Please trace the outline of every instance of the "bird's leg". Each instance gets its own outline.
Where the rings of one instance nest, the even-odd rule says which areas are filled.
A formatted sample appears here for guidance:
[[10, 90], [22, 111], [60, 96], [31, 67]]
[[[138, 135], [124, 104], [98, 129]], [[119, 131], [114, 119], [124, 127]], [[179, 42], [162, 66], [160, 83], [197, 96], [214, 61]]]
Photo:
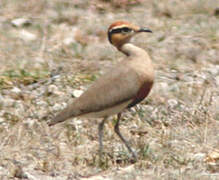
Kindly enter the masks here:
[[98, 126], [98, 130], [99, 140], [99, 156], [101, 160], [102, 157], [103, 143], [102, 142], [103, 134], [104, 124], [107, 118], [105, 117], [102, 121]]
[[125, 145], [129, 151], [132, 155], [135, 162], [137, 161], [137, 157], [136, 153], [132, 150], [129, 144], [126, 140], [122, 135], [120, 132], [119, 125], [120, 120], [121, 116], [121, 114], [120, 112], [117, 116], [117, 121], [115, 126], [114, 129], [116, 133]]

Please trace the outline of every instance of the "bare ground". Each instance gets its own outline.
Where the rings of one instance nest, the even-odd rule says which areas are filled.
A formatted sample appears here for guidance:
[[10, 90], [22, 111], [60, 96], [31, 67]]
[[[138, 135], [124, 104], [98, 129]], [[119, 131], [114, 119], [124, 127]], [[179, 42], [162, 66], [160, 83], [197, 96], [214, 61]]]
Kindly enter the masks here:
[[[158, 1], [146, 0], [131, 1], [127, 0], [96, 0], [92, 1], [84, 0], [55, 0], [51, 1], [41, 0], [0, 0], [0, 7], [0, 153], [0, 179], [94, 179], [219, 179], [219, 37], [218, 2], [214, 0], [171, 1], [167, 0]], [[133, 43], [147, 50], [153, 60], [156, 68], [156, 82], [149, 97], [137, 107], [123, 113], [123, 120], [121, 124], [121, 130], [138, 154], [140, 160], [134, 164], [128, 161], [130, 155], [113, 131], [115, 117], [111, 117], [105, 127], [104, 142], [104, 161], [100, 164], [97, 154], [98, 147], [97, 124], [99, 120], [93, 119], [72, 119], [50, 128], [46, 125], [46, 121], [63, 108], [79, 92], [84, 90], [108, 68], [115, 64], [124, 56], [108, 43], [106, 35], [106, 30], [111, 23], [117, 20], [126, 20], [136, 24], [148, 27], [153, 30], [153, 34], [142, 34], [134, 39]]]

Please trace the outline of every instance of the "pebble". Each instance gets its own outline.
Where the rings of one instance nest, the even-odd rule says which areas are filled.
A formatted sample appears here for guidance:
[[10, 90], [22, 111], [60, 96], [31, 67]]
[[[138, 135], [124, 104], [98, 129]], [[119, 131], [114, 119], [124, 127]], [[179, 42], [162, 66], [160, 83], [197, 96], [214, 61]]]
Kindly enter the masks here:
[[217, 76], [215, 77], [216, 83], [216, 85], [219, 86], [219, 76]]
[[[2, 177], [4, 178], [0, 178], [3, 179], [5, 178], [4, 177], [7, 177], [8, 177], [8, 174], [10, 174], [9, 170], [5, 167], [3, 166], [5, 165], [1, 166], [0, 167], [0, 177]], [[4, 179], [6, 179], [8, 178], [6, 178]]]
[[53, 94], [59, 94], [58, 91], [58, 87], [55, 85], [52, 84], [48, 86], [48, 90], [47, 88], [48, 93]]
[[219, 74], [219, 65], [213, 65], [209, 67], [204, 69], [205, 70], [210, 73], [210, 74], [214, 76]]
[[25, 107], [23, 103], [21, 103], [23, 102], [18, 100], [16, 101], [15, 102], [16, 112], [18, 112], [18, 114], [22, 114], [25, 113]]
[[3, 104], [4, 98], [0, 93], [0, 104]]
[[27, 119], [26, 120], [25, 118], [24, 123], [31, 127], [36, 123], [36, 120], [29, 118]]
[[2, 124], [5, 120], [5, 119], [0, 117], [0, 124]]
[[177, 104], [178, 106], [178, 101], [174, 99], [169, 99], [167, 102], [167, 103], [170, 108], [174, 108]]
[[74, 98], [75, 96], [76, 98], [80, 97], [83, 92], [82, 90], [74, 90], [72, 94]]
[[179, 86], [176, 82], [175, 84], [173, 84], [169, 87], [169, 91], [175, 92], [179, 92], [180, 90]]
[[200, 161], [204, 159], [206, 155], [205, 153], [197, 153], [193, 155], [193, 159], [197, 161]]
[[69, 45], [76, 42], [74, 38], [75, 37], [68, 37], [64, 39], [63, 42], [65, 45]]
[[31, 24], [31, 21], [29, 19], [25, 18], [19, 18], [12, 20], [11, 23], [13, 26], [18, 27], [25, 26], [26, 24], [26, 26]]
[[58, 104], [56, 103], [53, 107], [54, 112], [55, 111], [59, 111], [63, 109], [63, 108], [67, 106], [67, 104], [66, 103]]
[[36, 103], [38, 106], [45, 107], [48, 105], [45, 101], [41, 100], [37, 101], [36, 102]]
[[140, 107], [144, 110], [142, 111], [152, 112], [154, 109], [154, 107], [150, 105], [143, 105]]
[[162, 82], [155, 84], [154, 90], [155, 92], [155, 88], [157, 92], [161, 92], [165, 94], [168, 93], [168, 83], [164, 82]]
[[10, 107], [14, 105], [15, 100], [14, 100], [10, 98], [5, 98], [3, 101], [3, 106], [8, 107]]
[[11, 89], [11, 92], [18, 94], [22, 92], [21, 91], [18, 87], [13, 87], [15, 88]]
[[18, 32], [18, 37], [25, 41], [33, 41], [37, 39], [37, 36], [34, 34], [26, 30], [23, 29]]

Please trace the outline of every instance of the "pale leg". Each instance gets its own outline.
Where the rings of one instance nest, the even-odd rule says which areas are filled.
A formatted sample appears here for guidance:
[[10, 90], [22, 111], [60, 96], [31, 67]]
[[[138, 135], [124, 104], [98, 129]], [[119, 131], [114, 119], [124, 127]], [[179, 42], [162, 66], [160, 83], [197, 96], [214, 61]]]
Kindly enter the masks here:
[[114, 129], [116, 133], [125, 145], [129, 151], [132, 155], [134, 159], [134, 161], [137, 161], [137, 156], [134, 151], [133, 151], [128, 143], [125, 139], [120, 132], [119, 125], [120, 120], [121, 116], [121, 113], [119, 113], [117, 117], [117, 121], [115, 126]]
[[107, 118], [105, 117], [102, 121], [98, 126], [98, 130], [99, 140], [99, 156], [101, 160], [102, 157], [103, 143], [102, 142], [103, 134], [104, 124]]

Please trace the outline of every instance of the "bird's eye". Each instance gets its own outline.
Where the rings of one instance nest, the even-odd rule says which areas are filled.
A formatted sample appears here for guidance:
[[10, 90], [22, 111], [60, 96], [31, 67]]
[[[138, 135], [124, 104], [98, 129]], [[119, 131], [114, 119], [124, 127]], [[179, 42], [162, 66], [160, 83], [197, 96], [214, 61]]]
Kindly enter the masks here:
[[126, 27], [124, 27], [123, 29], [122, 27], [122, 32], [126, 33], [131, 31], [132, 30]]

